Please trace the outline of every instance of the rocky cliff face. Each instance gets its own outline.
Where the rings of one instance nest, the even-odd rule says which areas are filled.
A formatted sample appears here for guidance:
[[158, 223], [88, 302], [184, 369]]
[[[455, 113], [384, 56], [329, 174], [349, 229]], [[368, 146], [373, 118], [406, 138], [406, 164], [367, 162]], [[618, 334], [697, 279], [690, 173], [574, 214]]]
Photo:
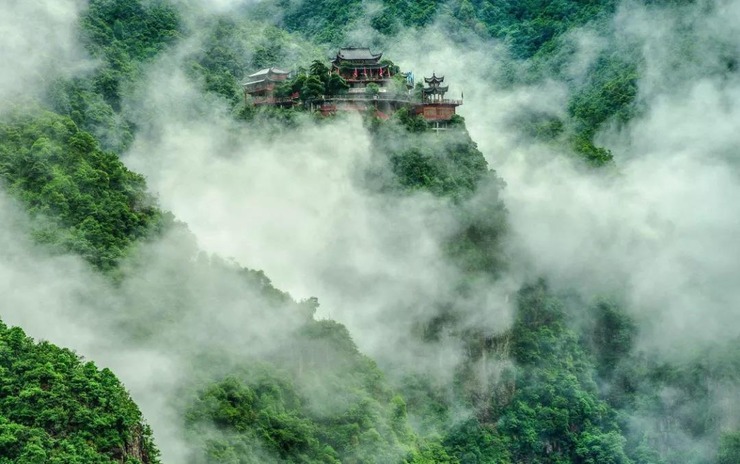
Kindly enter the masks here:
[[147, 441], [148, 439], [144, 427], [140, 424], [136, 424], [131, 430], [130, 435], [130, 439], [126, 441], [120, 461], [122, 464], [134, 460], [142, 463], [143, 464], [152, 464], [155, 462], [150, 454], [150, 446], [147, 446]]

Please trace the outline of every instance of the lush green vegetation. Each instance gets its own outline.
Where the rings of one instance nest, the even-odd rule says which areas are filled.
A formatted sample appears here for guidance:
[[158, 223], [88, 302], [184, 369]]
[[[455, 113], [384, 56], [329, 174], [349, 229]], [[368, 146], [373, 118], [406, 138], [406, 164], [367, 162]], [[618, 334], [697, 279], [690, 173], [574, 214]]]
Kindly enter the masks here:
[[519, 369], [516, 392], [503, 412], [500, 430], [509, 441], [508, 446], [515, 462], [545, 460], [552, 462], [577, 462], [625, 464], [630, 462], [624, 450], [625, 441], [615, 420], [615, 412], [603, 401], [599, 399], [590, 355], [580, 347], [576, 333], [568, 329], [562, 301], [549, 294], [543, 282], [520, 290], [519, 310], [511, 335], [512, 355]]
[[[713, 396], [719, 388], [740, 383], [740, 360], [732, 345], [711, 348], [687, 362], [668, 363], [636, 349], [637, 326], [624, 308], [610, 300], [592, 302], [550, 291], [545, 282], [533, 282], [518, 291], [513, 326], [503, 334], [461, 324], [470, 309], [457, 305], [481, 282], [492, 284], [510, 265], [501, 245], [507, 236], [506, 210], [499, 196], [504, 182], [489, 167], [458, 116], [442, 134], [404, 108], [387, 121], [365, 115], [377, 162], [363, 177], [364, 189], [393, 201], [401, 196], [426, 195], [446, 205], [455, 225], [443, 246], [448, 260], [462, 272], [451, 298], [425, 309], [413, 333], [414, 343], [437, 344], [444, 336], [460, 344], [465, 355], [445, 388], [418, 374], [386, 377], [376, 364], [357, 350], [345, 326], [312, 318], [318, 301], [297, 302], [273, 286], [265, 274], [185, 251], [171, 264], [171, 281], [157, 282], [156, 297], [122, 309], [124, 338], [148, 344], [203, 305], [216, 308], [223, 304], [219, 284], [234, 278], [249, 296], [244, 309], [255, 319], [280, 316], [286, 345], [259, 357], [221, 352], [203, 353], [192, 363], [197, 375], [181, 386], [184, 426], [195, 449], [194, 463], [390, 463], [727, 464], [740, 461], [740, 434], [721, 421]], [[512, 127], [538, 140], [570, 147], [593, 167], [613, 163], [612, 154], [593, 142], [606, 124], [624, 124], [636, 115], [640, 60], [625, 50], [605, 50], [579, 80], [560, 67], [573, 50], [566, 33], [585, 24], [609, 36], [608, 20], [617, 3], [589, 1], [386, 0], [366, 19], [363, 2], [330, 0], [297, 2], [277, 0], [202, 21], [202, 46], [185, 56], [185, 73], [204, 90], [223, 99], [242, 123], [263, 123], [280, 129], [301, 124], [304, 107], [258, 111], [244, 103], [240, 82], [246, 74], [268, 66], [306, 66], [278, 90], [278, 97], [299, 94], [302, 101], [344, 93], [348, 84], [329, 72], [322, 57], [328, 46], [343, 45], [348, 31], [362, 19], [386, 38], [411, 27], [424, 27], [443, 17], [452, 27], [505, 41], [511, 56], [507, 66], [527, 72], [496, 77], [502, 86], [537, 82], [545, 76], [563, 79], [573, 92], [563, 116], [525, 115]], [[28, 210], [33, 238], [57, 253], [76, 252], [99, 270], [115, 275], [116, 291], [126, 292], [127, 280], [146, 273], [144, 240], [179, 227], [158, 207], [141, 176], [126, 169], [116, 156], [131, 144], [137, 128], [127, 119], [125, 99], [151, 62], [189, 35], [176, 7], [166, 1], [92, 0], [81, 22], [81, 38], [100, 66], [88, 76], [54, 82], [49, 91], [50, 108], [19, 108], [0, 122], [0, 178], [3, 188]], [[22, 331], [0, 327], [0, 463], [158, 463], [149, 428], [114, 375], [48, 343], [34, 344]], [[502, 368], [496, 377], [488, 374], [492, 365]]]
[[336, 44], [343, 41], [348, 26], [363, 16], [363, 9], [362, 2], [358, 0], [341, 1], [337, 0], [321, 0], [314, 2], [292, 2], [288, 0], [277, 0], [275, 3], [277, 10], [283, 13], [283, 24], [288, 31], [299, 31], [307, 36], [312, 38], [318, 43], [327, 43]]
[[517, 58], [529, 58], [542, 51], [546, 51], [555, 47], [554, 43], [560, 36], [574, 27], [583, 25], [613, 11], [617, 2], [612, 0], [602, 1], [590, 0], [580, 1], [558, 0], [533, 0], [523, 1], [507, 0], [503, 1], [483, 0], [460, 1], [460, 6], [456, 13], [462, 19], [475, 18], [483, 24], [490, 35], [494, 37], [502, 38], [510, 44], [512, 52]]
[[51, 87], [49, 97], [54, 111], [70, 117], [79, 127], [96, 136], [104, 148], [120, 152], [129, 146], [133, 138], [134, 127], [121, 112], [122, 98], [134, 81], [141, 76], [143, 65], [150, 61], [180, 37], [180, 21], [174, 8], [164, 1], [119, 0], [92, 0], [81, 20], [80, 34], [88, 52], [102, 62], [91, 75], [58, 81]]
[[88, 133], [80, 130], [70, 118], [45, 111], [36, 111], [29, 114], [18, 114], [0, 125], [0, 176], [7, 190], [22, 202], [35, 220], [33, 233], [36, 239], [60, 251], [78, 253], [101, 270], [111, 270], [135, 241], [148, 235], [161, 226], [163, 218], [152, 197], [147, 191], [143, 177], [126, 169], [115, 154], [101, 150], [96, 139]]
[[[402, 27], [424, 27], [442, 15], [450, 15], [475, 31], [489, 36], [506, 40], [517, 58], [530, 58], [544, 48], [552, 47], [555, 40], [573, 27], [580, 26], [613, 12], [616, 5], [615, 1], [602, 1], [536, 0], [524, 1], [464, 0], [453, 2], [438, 0], [411, 1], [407, 0], [383, 0], [381, 9], [376, 10], [370, 20], [370, 25], [380, 33], [392, 35], [400, 31]], [[320, 43], [326, 43], [335, 46], [342, 45], [348, 32], [366, 14], [361, 1], [318, 0], [310, 3], [275, 0], [273, 9], [262, 5], [264, 10], [283, 12], [283, 24], [288, 30], [300, 32]]]
[[225, 378], [202, 389], [187, 415], [188, 424], [195, 437], [206, 436], [203, 454], [196, 462], [261, 462], [265, 461], [327, 463], [401, 462], [421, 452], [416, 449], [416, 437], [408, 426], [403, 398], [392, 394], [385, 384], [382, 375], [373, 362], [358, 353], [345, 328], [332, 321], [310, 322], [297, 333], [289, 353], [281, 353], [279, 364], [264, 364], [238, 368]]
[[309, 60], [320, 57], [314, 45], [298, 36], [276, 27], [245, 18], [237, 17], [219, 17], [206, 24], [206, 35], [202, 48], [190, 55], [187, 64], [190, 75], [199, 80], [205, 90], [224, 97], [232, 106], [236, 106], [244, 100], [242, 84], [246, 75], [264, 68], [274, 67], [291, 69], [295, 64], [306, 64]]
[[374, 141], [380, 152], [388, 155], [392, 171], [395, 175], [392, 182], [403, 191], [409, 192], [424, 190], [441, 197], [448, 197], [458, 200], [471, 196], [476, 190], [480, 182], [489, 175], [488, 166], [482, 154], [465, 129], [463, 120], [458, 116], [450, 123], [450, 129], [436, 135], [422, 116], [413, 116], [408, 109], [403, 109], [394, 114], [394, 118], [388, 123], [378, 122], [374, 134]]
[[[441, 18], [447, 26], [448, 40], [460, 47], [466, 47], [467, 36], [458, 34], [458, 30], [465, 30], [486, 38], [500, 39], [506, 44], [512, 57], [496, 73], [499, 86], [524, 82], [533, 83], [545, 77], [557, 77], [564, 80], [571, 79], [561, 67], [573, 51], [572, 44], [566, 33], [582, 26], [597, 30], [602, 35], [611, 35], [609, 21], [616, 8], [615, 1], [597, 1], [545, 0], [515, 1], [465, 0], [450, 2], [436, 0], [412, 1], [402, 0], [383, 0], [381, 8], [374, 10], [369, 25], [381, 34], [392, 36], [405, 28], [424, 27]], [[534, 130], [542, 138], [564, 144], [593, 167], [611, 164], [614, 157], [609, 151], [594, 144], [595, 135], [604, 124], [614, 121], [621, 123], [628, 121], [635, 112], [637, 58], [626, 50], [605, 50], [589, 70], [586, 81], [571, 82], [573, 95], [568, 107], [568, 119], [563, 121], [547, 119], [539, 124], [511, 127], [528, 133]], [[344, 45], [347, 36], [364, 16], [362, 2], [340, 2], [332, 0], [293, 3], [275, 0], [272, 10], [268, 5], [261, 5], [263, 17], [268, 20], [283, 12], [283, 27], [333, 48]]]
[[116, 110], [120, 110], [122, 85], [136, 78], [141, 69], [138, 64], [154, 57], [178, 38], [179, 19], [177, 13], [168, 3], [161, 1], [126, 0], [122, 1], [99, 0], [91, 2], [83, 19], [82, 30], [84, 31], [87, 47], [92, 55], [104, 61], [104, 65], [99, 68], [94, 79], [96, 91]]
[[139, 410], [111, 371], [107, 369], [100, 370], [91, 362], [84, 362], [74, 353], [46, 342], [36, 343], [19, 328], [9, 328], [0, 322], [0, 463], [57, 464], [158, 464], [158, 453], [152, 442], [150, 429], [143, 421]]

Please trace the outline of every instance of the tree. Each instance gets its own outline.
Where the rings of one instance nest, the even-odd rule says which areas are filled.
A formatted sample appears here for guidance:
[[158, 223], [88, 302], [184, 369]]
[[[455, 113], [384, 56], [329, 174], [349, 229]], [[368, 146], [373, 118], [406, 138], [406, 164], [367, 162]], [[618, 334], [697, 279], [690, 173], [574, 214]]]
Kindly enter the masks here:
[[740, 462], [740, 431], [726, 434], [722, 437], [719, 451], [717, 459], [717, 464], [736, 464]]
[[518, 309], [512, 333], [512, 353], [519, 367], [518, 388], [500, 423], [499, 430], [511, 439], [510, 449], [516, 462], [575, 462], [587, 464], [607, 463], [612, 464], [631, 464], [624, 450], [625, 440], [613, 418], [615, 414], [607, 404], [598, 398], [589, 357], [583, 351], [574, 332], [567, 326], [566, 308], [562, 300], [551, 293], [543, 280], [519, 290]]
[[158, 452], [152, 442], [151, 431], [142, 421], [141, 414], [121, 384], [108, 369], [99, 370], [93, 363], [83, 363], [75, 353], [44, 342], [37, 344], [18, 328], [8, 328], [0, 321], [0, 383], [2, 390], [0, 397], [0, 464], [20, 463], [81, 464], [108, 464], [112, 462], [158, 464]]
[[301, 99], [305, 102], [317, 99], [324, 94], [324, 85], [318, 77], [314, 75], [309, 75], [306, 79], [301, 89], [300, 94]]
[[319, 77], [323, 79], [327, 77], [329, 73], [329, 69], [322, 61], [318, 60], [314, 60], [311, 64], [309, 70], [310, 70], [310, 74]]
[[341, 94], [345, 92], [349, 87], [345, 79], [338, 74], [331, 74], [328, 78], [326, 84], [326, 95], [333, 96]]
[[126, 169], [115, 154], [102, 151], [93, 136], [80, 130], [71, 119], [47, 112], [40, 112], [34, 115], [14, 116], [0, 126], [0, 178], [8, 187], [8, 191], [28, 207], [32, 215], [44, 224], [33, 232], [37, 240], [63, 250], [77, 252], [100, 269], [111, 270], [133, 242], [155, 232], [162, 224], [162, 213], [156, 207], [156, 201], [147, 192], [144, 178]]
[[366, 94], [371, 96], [375, 96], [379, 94], [380, 90], [380, 88], [378, 84], [374, 83], [371, 83], [367, 85], [366, 90]]

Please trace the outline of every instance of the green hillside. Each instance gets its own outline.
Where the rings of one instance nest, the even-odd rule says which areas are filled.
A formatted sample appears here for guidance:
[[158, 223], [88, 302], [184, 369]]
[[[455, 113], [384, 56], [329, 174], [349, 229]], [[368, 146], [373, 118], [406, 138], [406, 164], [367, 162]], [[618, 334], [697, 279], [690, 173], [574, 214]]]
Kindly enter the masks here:
[[[740, 385], [738, 338], [712, 339], [672, 357], [640, 345], [641, 318], [632, 301], [615, 293], [629, 285], [609, 281], [611, 291], [594, 291], [585, 283], [532, 278], [516, 247], [505, 176], [472, 138], [465, 120], [457, 114], [441, 132], [406, 107], [385, 118], [376, 113], [324, 116], [311, 110], [311, 100], [346, 94], [348, 82], [328, 72], [326, 58], [363, 32], [373, 48], [395, 43], [406, 32], [435, 27], [447, 34], [452, 47], [501, 46], [506, 52], [487, 84], [502, 92], [557, 81], [566, 94], [556, 111], [515, 113], [506, 128], [524, 145], [535, 144], [552, 159], [563, 156], [599, 186], [628, 175], [627, 162], [602, 143], [604, 131], [622, 129], [650, 112], [640, 94], [647, 71], [644, 54], [629, 40], [616, 40], [622, 3], [586, 1], [383, 0], [378, 2], [269, 0], [212, 11], [188, 2], [91, 0], [76, 22], [76, 39], [95, 65], [71, 77], [48, 76], [45, 97], [34, 103], [9, 105], [0, 112], [0, 188], [21, 207], [28, 220], [27, 234], [44, 256], [74, 255], [98, 279], [73, 290], [82, 318], [116, 331], [110, 342], [119, 351], [140, 347], [167, 354], [178, 371], [176, 387], [166, 387], [169, 430], [152, 430], [115, 374], [49, 342], [34, 343], [21, 329], [0, 325], [0, 463], [159, 463], [158, 436], [178, 437], [189, 463], [560, 464], [726, 464], [740, 462], [740, 432], [733, 402]], [[202, 104], [190, 119], [223, 119], [236, 140], [242, 132], [276, 145], [304, 128], [338, 127], [352, 117], [363, 120], [357, 139], [371, 147], [369, 159], [359, 163], [347, 185], [381, 205], [416, 200], [429, 204], [427, 223], [437, 227], [444, 294], [430, 304], [422, 288], [405, 288], [392, 314], [413, 314], [413, 323], [397, 328], [403, 337], [373, 340], [391, 356], [374, 360], [357, 347], [358, 335], [320, 313], [318, 298], [299, 299], [276, 287], [263, 271], [198, 250], [198, 237], [163, 207], [143, 176], [126, 167], [126, 155], [144, 133], [156, 140], [157, 120], [173, 115], [145, 113], [133, 103], [161, 60], [175, 65]], [[300, 95], [292, 108], [259, 107], [244, 98], [242, 83], [246, 74], [271, 65], [298, 71], [276, 91], [282, 96]], [[699, 46], [686, 41], [673, 60], [703, 63], [698, 79], [731, 89], [737, 68], [731, 44], [721, 44], [722, 58], [705, 66]], [[712, 4], [646, 1], [630, 3], [665, 13], [689, 31], [697, 24], [692, 15], [711, 14]], [[579, 77], [567, 65], [578, 53], [575, 36], [595, 33], [601, 41]], [[488, 300], [484, 290], [518, 286], [504, 297], [510, 314]], [[359, 285], [343, 301], [351, 312], [367, 290]], [[711, 287], [699, 277], [675, 285], [702, 289]], [[413, 364], [434, 366], [447, 372], [418, 372]], [[335, 262], [326, 273], [341, 274], [344, 263]], [[503, 320], [495, 331], [488, 322], [494, 318]], [[433, 359], [434, 353], [449, 353], [450, 359]], [[406, 226], [388, 222], [388, 230]]]
[[150, 428], [144, 423], [140, 412], [114, 374], [108, 369], [99, 370], [93, 362], [84, 362], [73, 352], [59, 348], [47, 342], [36, 343], [16, 327], [9, 328], [0, 322], [0, 381], [2, 385], [0, 396], [0, 463], [95, 463], [106, 464], [119, 463], [136, 464], [159, 463], [158, 452], [153, 445]]

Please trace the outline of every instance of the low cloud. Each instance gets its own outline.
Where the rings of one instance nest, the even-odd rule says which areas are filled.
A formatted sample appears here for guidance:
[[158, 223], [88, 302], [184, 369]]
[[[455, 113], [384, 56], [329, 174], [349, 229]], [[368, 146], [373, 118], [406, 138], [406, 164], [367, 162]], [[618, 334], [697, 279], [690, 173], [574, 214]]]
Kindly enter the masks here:
[[[250, 301], [260, 301], [225, 274], [198, 272], [198, 247], [266, 272], [278, 286], [299, 299], [317, 295], [322, 303], [319, 315], [346, 323], [362, 350], [382, 361], [423, 371], [449, 374], [465, 354], [452, 336], [433, 346], [421, 346], [408, 335], [439, 301], [452, 301], [460, 271], [446, 259], [441, 245], [457, 225], [452, 205], [423, 193], [391, 199], [363, 189], [362, 175], [368, 166], [377, 167], [376, 149], [358, 117], [307, 123], [292, 131], [250, 127], [234, 122], [222, 101], [204, 96], [182, 71], [183, 48], [156, 62], [126, 108], [142, 129], [123, 161], [147, 177], [163, 206], [189, 225], [195, 236], [174, 234], [142, 251], [145, 265], [116, 292], [73, 257], [45, 257], [23, 239], [25, 219], [1, 198], [0, 296], [5, 322], [24, 326], [30, 334], [71, 348], [115, 369], [144, 411], [169, 462], [182, 462], [186, 452], [173, 408], [166, 407], [182, 374], [182, 359], [210, 349], [260, 352], [260, 333], [277, 334], [281, 319], [267, 318], [256, 324]], [[452, 99], [465, 94], [465, 103], [459, 110], [489, 163], [508, 184], [503, 193], [512, 234], [506, 244], [512, 270], [496, 282], [481, 282], [467, 301], [457, 301], [473, 323], [501, 332], [510, 325], [514, 291], [526, 280], [545, 275], [557, 289], [577, 289], [587, 297], [614, 295], [624, 301], [640, 325], [640, 347], [674, 360], [692, 356], [698, 347], [726, 342], [740, 336], [736, 322], [740, 296], [735, 280], [740, 273], [740, 207], [732, 202], [740, 196], [736, 151], [740, 83], [731, 63], [739, 56], [731, 46], [740, 13], [740, 1], [724, 1], [707, 13], [700, 5], [680, 36], [662, 25], [681, 23], [674, 11], [625, 3], [616, 18], [616, 36], [602, 36], [589, 30], [571, 37], [578, 51], [569, 68], [569, 77], [578, 81], [607, 41], [638, 44], [643, 58], [639, 97], [644, 112], [626, 127], [607, 126], [598, 137], [615, 154], [616, 168], [594, 172], [581, 168], [570, 155], [527, 138], [511, 123], [520, 112], [564, 116], [569, 96], [568, 83], [553, 79], [506, 89], [495, 84], [503, 66], [524, 71], [526, 64], [512, 61], [501, 43], [468, 37], [464, 48], [445, 40], [439, 25], [403, 36], [386, 48], [386, 56], [417, 75], [445, 74]], [[30, 49], [43, 49], [74, 63], [78, 48], [65, 32], [74, 25], [77, 2], [31, 7], [16, 1], [10, 15], [0, 19], [0, 28], [15, 37], [0, 58], [17, 65], [0, 72], [0, 96], [12, 98], [58, 64], [36, 54], [24, 65], [18, 58]], [[163, 335], [164, 344], [129, 349], [116, 326], [136, 323], [135, 315], [175, 322]], [[20, 33], [19, 20], [35, 13], [57, 27], [36, 38]], [[676, 50], [687, 38], [698, 44], [690, 60], [676, 60]], [[190, 312], [177, 318], [168, 312], [182, 305]], [[216, 8], [227, 9], [245, 2], [222, 2]], [[170, 291], [193, 285], [183, 297]], [[484, 193], [475, 201], [489, 201]]]
[[[295, 129], [264, 130], [234, 122], [218, 104], [194, 119], [192, 109], [200, 107], [204, 98], [194, 87], [162, 63], [163, 68], [153, 69], [150, 80], [159, 84], [141, 96], [140, 112], [158, 115], [149, 136], [139, 137], [124, 159], [131, 168], [146, 175], [152, 189], [159, 194], [162, 204], [189, 225], [204, 250], [228, 257], [251, 268], [262, 269], [280, 287], [300, 299], [316, 295], [321, 302], [320, 317], [332, 318], [346, 324], [362, 351], [378, 359], [424, 370], [426, 365], [444, 363], [446, 368], [438, 371], [450, 374], [461, 356], [459, 342], [448, 340], [451, 345], [423, 348], [410, 335], [440, 305], [455, 299], [455, 290], [462, 273], [446, 257], [441, 245], [457, 226], [451, 205], [428, 194], [393, 197], [372, 193], [362, 181], [369, 168], [387, 170], [387, 166], [378, 166], [377, 150], [358, 115], [318, 123], [307, 119]], [[485, 287], [482, 283], [473, 295], [455, 303], [474, 319], [471, 324], [485, 323], [499, 331], [508, 327], [511, 312], [507, 298], [511, 285]], [[476, 312], [481, 308], [496, 308], [486, 313]]]
[[562, 157], [553, 157], [548, 161], [536, 153], [541, 147], [510, 147], [515, 156], [505, 158], [498, 168], [510, 187], [505, 192], [513, 226], [533, 267], [558, 281], [600, 293], [626, 295], [630, 308], [645, 325], [642, 335], [645, 346], [672, 356], [690, 355], [698, 345], [740, 337], [740, 331], [733, 322], [740, 299], [734, 276], [740, 275], [740, 266], [733, 257], [740, 251], [740, 208], [728, 200], [740, 194], [735, 148], [740, 140], [733, 128], [740, 87], [738, 76], [705, 65], [720, 58], [705, 55], [701, 43], [706, 34], [716, 35], [738, 2], [726, 2], [727, 9], [700, 16], [684, 34], [658, 34], [668, 12], [634, 7], [622, 11], [616, 20], [633, 24], [623, 40], [638, 40], [643, 44], [645, 69], [667, 69], [666, 61], [675, 59], [676, 45], [695, 38], [699, 44], [692, 54], [698, 59], [685, 61], [676, 73], [682, 77], [674, 86], [657, 88], [650, 72], [639, 83], [641, 104], [646, 110], [624, 129], [610, 129], [603, 139], [615, 155], [617, 172], [595, 174], [578, 169]]
[[78, 40], [78, 26], [79, 16], [86, 6], [86, 2], [79, 0], [48, 0], [29, 2], [21, 0], [10, 0], [3, 7], [3, 14], [0, 18], [0, 34], [3, 38], [3, 44], [0, 48], [0, 60], [3, 64], [0, 70], [0, 100], [6, 104], [23, 102], [42, 96], [46, 86], [59, 77], [70, 76], [90, 68], [91, 64]]
[[[731, 47], [735, 20], [740, 16], [740, 2], [726, 1], [710, 9], [698, 4], [680, 8], [648, 7], [625, 1], [611, 25], [600, 31], [589, 24], [563, 38], [575, 52], [564, 65], [564, 80], [546, 78], [536, 83], [501, 86], [496, 83], [503, 70], [526, 70], [527, 63], [512, 60], [499, 42], [458, 34], [462, 47], [447, 39], [439, 24], [421, 31], [409, 31], [403, 40], [390, 44], [388, 54], [417, 75], [445, 74], [452, 99], [464, 90], [465, 102], [458, 110], [489, 163], [508, 184], [502, 194], [508, 210], [512, 234], [508, 244], [512, 263], [511, 278], [522, 281], [544, 275], [559, 288], [580, 290], [586, 296], [615, 296], [623, 300], [641, 323], [641, 347], [658, 351], [671, 358], [690, 356], [699, 345], [730, 340], [740, 335], [735, 323], [740, 295], [734, 282], [740, 268], [734, 257], [740, 249], [740, 208], [730, 200], [740, 193], [736, 152], [740, 81], [732, 64], [739, 57], [737, 47]], [[638, 103], [642, 111], [627, 127], [607, 124], [596, 139], [613, 151], [617, 168], [598, 171], [584, 169], [566, 149], [544, 144], [519, 131], [516, 115], [535, 114], [565, 118], [571, 85], [582, 80], [584, 73], [607, 47], [611, 50], [639, 50], [641, 56]]]

